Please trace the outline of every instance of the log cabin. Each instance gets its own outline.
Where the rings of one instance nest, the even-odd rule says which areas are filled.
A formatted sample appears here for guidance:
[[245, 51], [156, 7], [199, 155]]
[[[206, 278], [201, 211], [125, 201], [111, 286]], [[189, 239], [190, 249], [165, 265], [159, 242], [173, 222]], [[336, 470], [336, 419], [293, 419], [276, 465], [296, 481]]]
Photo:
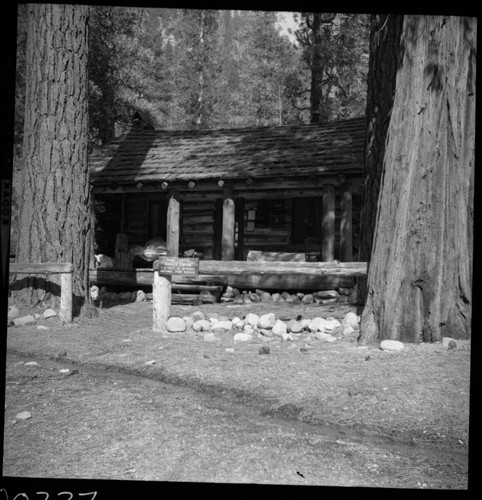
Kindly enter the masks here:
[[[335, 260], [347, 262], [357, 261], [360, 232], [359, 228], [366, 124], [364, 117], [319, 124], [226, 129], [173, 131], [155, 130], [137, 114], [135, 124], [129, 132], [117, 138], [110, 144], [91, 153], [89, 159], [96, 223], [96, 244], [100, 253], [120, 257], [128, 245], [142, 245], [157, 235], [166, 238], [168, 231], [175, 231], [173, 254], [194, 250], [205, 260], [302, 260], [328, 262]], [[300, 290], [333, 288], [351, 286], [352, 278], [320, 276], [298, 278], [265, 275], [247, 277], [223, 276], [233, 286], [274, 289], [295, 288]], [[120, 267], [129, 268], [133, 264], [125, 263]]]

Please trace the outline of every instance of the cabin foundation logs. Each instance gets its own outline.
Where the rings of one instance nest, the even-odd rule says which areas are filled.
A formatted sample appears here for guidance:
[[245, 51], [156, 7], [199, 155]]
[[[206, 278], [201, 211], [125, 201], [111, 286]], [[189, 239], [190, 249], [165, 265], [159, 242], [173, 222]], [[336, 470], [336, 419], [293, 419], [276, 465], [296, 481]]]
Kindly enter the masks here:
[[[192, 304], [197, 305], [218, 303], [233, 304], [272, 303], [313, 306], [335, 303], [343, 303], [350, 304], [355, 303], [356, 299], [354, 289], [341, 287], [336, 290], [325, 290], [305, 292], [295, 292], [291, 291], [275, 292], [263, 290], [244, 290], [229, 286], [225, 287], [213, 284], [199, 285], [195, 289], [187, 285], [177, 285], [173, 283], [170, 298], [172, 304]], [[96, 306], [101, 307], [113, 303], [124, 303], [154, 300], [153, 293], [140, 290], [126, 291], [110, 291], [111, 287], [93, 285], [91, 289], [91, 295]], [[158, 312], [161, 323], [167, 321], [166, 315]], [[164, 297], [161, 302], [166, 302]]]

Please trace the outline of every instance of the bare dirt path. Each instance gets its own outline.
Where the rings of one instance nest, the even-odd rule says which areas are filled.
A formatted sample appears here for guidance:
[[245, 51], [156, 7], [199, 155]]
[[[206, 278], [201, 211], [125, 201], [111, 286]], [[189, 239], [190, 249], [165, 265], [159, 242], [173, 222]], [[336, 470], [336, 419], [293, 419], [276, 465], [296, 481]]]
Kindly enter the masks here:
[[[297, 420], [268, 416], [262, 408], [240, 405], [216, 397], [142, 377], [38, 358], [37, 365], [24, 365], [34, 359], [9, 356], [6, 383], [6, 412], [4, 474], [10, 476], [199, 482], [316, 485], [335, 486], [371, 486], [397, 488], [463, 488], [466, 484], [466, 457], [465, 453], [394, 443], [386, 439], [360, 435], [340, 428], [303, 424]], [[32, 417], [26, 420], [14, 420], [18, 411], [31, 411]], [[71, 372], [60, 373], [67, 367]]]

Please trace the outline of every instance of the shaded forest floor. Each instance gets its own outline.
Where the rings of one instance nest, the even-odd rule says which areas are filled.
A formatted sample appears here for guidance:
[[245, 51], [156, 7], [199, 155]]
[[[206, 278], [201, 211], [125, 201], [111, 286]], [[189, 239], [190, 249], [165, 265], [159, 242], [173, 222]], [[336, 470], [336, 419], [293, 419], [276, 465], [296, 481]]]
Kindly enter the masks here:
[[[452, 453], [456, 456], [466, 456], [468, 447], [470, 372], [470, 341], [457, 341], [457, 348], [448, 350], [441, 344], [406, 345], [401, 352], [383, 352], [376, 346], [358, 347], [354, 338], [343, 338], [331, 343], [300, 337], [289, 342], [276, 338], [259, 338], [255, 336], [249, 342], [233, 342], [233, 333], [216, 334], [220, 339], [216, 342], [203, 341], [203, 334], [191, 331], [163, 335], [152, 331], [152, 303], [144, 302], [125, 304], [99, 310], [99, 318], [77, 318], [71, 326], [60, 325], [59, 318], [39, 319], [37, 325], [8, 328], [8, 352], [15, 355], [64, 361], [79, 366], [87, 366], [136, 375], [189, 388], [239, 404], [261, 407], [264, 414], [340, 429], [348, 433], [389, 440], [406, 445], [439, 449], [441, 454]], [[241, 306], [215, 304], [199, 306], [172, 306], [172, 316], [186, 316], [199, 309], [207, 315], [214, 313], [231, 318], [235, 316], [242, 317], [249, 312], [260, 314], [273, 311], [278, 318], [287, 320], [300, 315], [306, 318], [334, 316], [340, 319], [353, 307], [347, 306], [280, 306], [261, 304]], [[466, 468], [458, 478], [447, 478], [452, 487], [466, 487]], [[14, 418], [18, 409], [14, 404], [6, 409], [6, 424]], [[260, 355], [260, 348], [269, 345], [269, 354]], [[12, 399], [17, 388], [11, 387], [6, 392]], [[39, 324], [47, 326], [46, 330], [36, 329]]]

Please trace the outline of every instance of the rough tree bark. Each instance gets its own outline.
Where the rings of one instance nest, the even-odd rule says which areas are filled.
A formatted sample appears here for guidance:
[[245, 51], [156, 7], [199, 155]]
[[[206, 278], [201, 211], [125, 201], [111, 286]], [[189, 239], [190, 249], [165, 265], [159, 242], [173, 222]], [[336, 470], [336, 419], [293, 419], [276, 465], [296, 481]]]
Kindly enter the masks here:
[[[372, 250], [372, 245], [374, 236], [378, 201], [385, 149], [385, 144], [395, 90], [396, 75], [400, 60], [400, 40], [403, 22], [403, 16], [399, 15], [373, 14], [371, 18], [370, 35], [370, 53], [368, 77], [366, 114], [367, 122], [367, 131], [364, 172], [364, 184], [362, 206], [360, 219], [361, 229], [360, 254], [359, 260], [369, 264]], [[365, 304], [367, 291], [367, 278], [357, 278], [357, 300], [360, 305]]]
[[361, 322], [361, 343], [389, 338], [410, 342], [434, 342], [444, 337], [469, 338], [471, 330], [473, 215], [473, 196], [475, 137], [476, 18], [429, 16], [406, 16], [404, 20], [402, 40], [404, 50], [402, 64], [397, 76], [395, 98], [389, 128], [372, 256], [368, 279], [368, 295]]
[[[92, 236], [90, 195], [87, 158], [88, 125], [87, 78], [87, 27], [88, 7], [79, 5], [41, 4], [30, 4], [29, 9], [27, 52], [27, 79], [24, 129], [22, 187], [19, 223], [19, 235], [16, 254], [17, 262], [43, 263], [54, 262], [72, 262], [74, 266], [73, 284], [74, 308], [90, 301], [88, 290], [88, 269]], [[48, 281], [42, 280], [47, 290], [36, 280], [29, 280], [27, 287], [15, 294], [17, 299], [36, 304], [41, 301], [47, 302], [58, 289], [53, 283], [56, 279], [52, 275]]]

